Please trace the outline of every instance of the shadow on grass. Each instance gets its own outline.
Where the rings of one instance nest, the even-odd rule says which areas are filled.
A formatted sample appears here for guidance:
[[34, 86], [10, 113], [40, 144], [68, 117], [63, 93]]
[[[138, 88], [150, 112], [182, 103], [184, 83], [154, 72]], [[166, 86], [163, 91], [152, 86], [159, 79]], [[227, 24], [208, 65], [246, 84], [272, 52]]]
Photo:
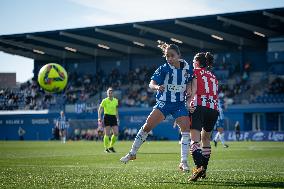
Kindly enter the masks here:
[[186, 185], [184, 184], [190, 185], [194, 185], [215, 186], [240, 187], [256, 187], [275, 188], [284, 188], [284, 182], [263, 181], [250, 181], [252, 180], [246, 181], [239, 181], [235, 180], [227, 181], [216, 181], [204, 180], [200, 180], [196, 182], [186, 182], [170, 181], [166, 181], [158, 182], [156, 183], [173, 184], [179, 184]]

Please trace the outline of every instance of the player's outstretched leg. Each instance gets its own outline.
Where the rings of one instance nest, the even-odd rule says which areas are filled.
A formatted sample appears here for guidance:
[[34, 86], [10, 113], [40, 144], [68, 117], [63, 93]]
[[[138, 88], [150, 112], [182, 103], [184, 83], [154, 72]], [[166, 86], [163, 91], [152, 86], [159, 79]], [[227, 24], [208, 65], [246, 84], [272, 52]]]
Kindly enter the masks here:
[[138, 132], [132, 145], [132, 147], [129, 153], [120, 159], [121, 162], [126, 163], [130, 160], [132, 160], [136, 159], [136, 154], [139, 149], [144, 142], [145, 142], [149, 132], [154, 128], [161, 122], [165, 119], [165, 117], [163, 113], [158, 109], [154, 109], [150, 114], [147, 119], [145, 124], [142, 126]]
[[134, 143], [133, 141], [132, 147], [130, 151], [130, 152], [120, 159], [121, 162], [126, 163], [130, 160], [135, 160], [136, 158], [136, 154], [138, 150], [145, 141], [148, 135], [148, 133], [143, 130], [143, 127], [141, 127], [135, 138]]

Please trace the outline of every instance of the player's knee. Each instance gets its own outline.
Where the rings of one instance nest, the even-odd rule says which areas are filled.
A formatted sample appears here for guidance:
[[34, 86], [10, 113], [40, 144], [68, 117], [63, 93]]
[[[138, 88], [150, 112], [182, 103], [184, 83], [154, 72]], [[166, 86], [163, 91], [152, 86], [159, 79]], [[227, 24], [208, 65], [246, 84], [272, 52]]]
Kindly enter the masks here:
[[176, 120], [177, 125], [179, 125], [181, 132], [189, 132], [190, 130], [188, 117], [184, 117], [186, 116], [183, 117]]
[[118, 136], [119, 132], [117, 130], [113, 130], [113, 133], [111, 133], [115, 136]]
[[222, 134], [224, 130], [222, 127], [220, 127], [217, 129], [220, 134]]
[[207, 146], [207, 147], [211, 146], [210, 141], [206, 140], [207, 141], [202, 141], [202, 146]]
[[142, 128], [144, 132], [149, 133], [152, 129], [153, 126], [149, 123], [147, 121], [143, 126]]
[[109, 130], [107, 133], [107, 130], [104, 134], [105, 136], [109, 136], [110, 138], [111, 134]]
[[152, 130], [150, 129], [146, 127], [146, 128], [143, 129], [144, 132], [148, 133]]
[[210, 144], [210, 136], [204, 135], [202, 135], [201, 138], [203, 144], [206, 143], [206, 145]]
[[145, 123], [144, 126], [145, 128], [145, 125], [150, 126], [148, 125], [153, 125], [154, 123], [153, 119], [148, 118]]
[[191, 133], [190, 138], [191, 136], [191, 140], [196, 142], [200, 142], [200, 136], [201, 135], [197, 136]]
[[189, 132], [190, 130], [189, 124], [184, 123], [182, 124], [178, 124], [180, 127], [181, 132]]

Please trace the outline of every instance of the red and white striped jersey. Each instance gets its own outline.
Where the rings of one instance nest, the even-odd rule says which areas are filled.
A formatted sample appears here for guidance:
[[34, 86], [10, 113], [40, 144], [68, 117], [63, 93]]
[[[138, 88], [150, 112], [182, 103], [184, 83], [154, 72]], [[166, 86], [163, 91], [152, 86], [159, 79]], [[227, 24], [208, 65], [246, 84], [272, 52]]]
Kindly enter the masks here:
[[218, 110], [218, 81], [215, 75], [209, 71], [205, 68], [201, 68], [199, 69], [194, 69], [194, 76], [197, 80], [197, 91], [195, 96], [191, 103], [194, 106], [202, 106], [213, 109]]

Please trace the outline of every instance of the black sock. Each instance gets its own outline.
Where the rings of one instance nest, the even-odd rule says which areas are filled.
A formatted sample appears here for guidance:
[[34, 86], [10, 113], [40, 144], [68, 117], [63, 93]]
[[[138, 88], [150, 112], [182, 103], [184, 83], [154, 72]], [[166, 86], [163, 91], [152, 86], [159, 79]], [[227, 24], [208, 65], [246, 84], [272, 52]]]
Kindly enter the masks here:
[[191, 144], [190, 151], [193, 158], [195, 164], [197, 168], [201, 167], [203, 164], [203, 157], [202, 152], [200, 148], [200, 144], [197, 142], [193, 142], [195, 143]]
[[206, 170], [208, 166], [209, 161], [211, 153], [211, 147], [203, 147], [202, 150], [202, 155], [203, 159], [202, 157], [203, 165], [204, 169]]

